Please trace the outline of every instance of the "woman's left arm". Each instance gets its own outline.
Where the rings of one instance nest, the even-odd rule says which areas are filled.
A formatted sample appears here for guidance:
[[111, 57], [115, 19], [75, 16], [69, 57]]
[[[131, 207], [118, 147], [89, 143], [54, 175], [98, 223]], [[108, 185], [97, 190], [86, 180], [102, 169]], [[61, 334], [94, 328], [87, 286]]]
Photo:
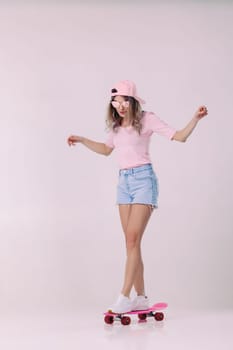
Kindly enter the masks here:
[[186, 127], [180, 130], [176, 131], [176, 132], [173, 137], [172, 140], [180, 141], [181, 142], [185, 142], [190, 135], [192, 133], [196, 126], [199, 121], [208, 114], [208, 110], [207, 110], [206, 106], [200, 106], [189, 123], [188, 123]]

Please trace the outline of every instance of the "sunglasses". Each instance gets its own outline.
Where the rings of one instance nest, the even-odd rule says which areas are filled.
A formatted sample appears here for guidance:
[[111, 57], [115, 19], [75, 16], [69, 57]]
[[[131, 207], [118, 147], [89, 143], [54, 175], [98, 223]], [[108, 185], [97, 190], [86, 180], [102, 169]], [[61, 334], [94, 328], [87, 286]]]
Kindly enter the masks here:
[[124, 101], [120, 103], [121, 102], [115, 101], [111, 101], [112, 106], [117, 109], [121, 107], [119, 106], [123, 106], [125, 108], [129, 107], [129, 101]]

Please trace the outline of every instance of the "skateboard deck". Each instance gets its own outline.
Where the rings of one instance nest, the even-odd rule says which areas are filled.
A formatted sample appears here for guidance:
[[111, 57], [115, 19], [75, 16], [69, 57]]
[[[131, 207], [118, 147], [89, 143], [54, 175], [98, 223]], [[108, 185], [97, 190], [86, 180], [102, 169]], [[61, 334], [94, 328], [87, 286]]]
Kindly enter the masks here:
[[156, 321], [161, 321], [164, 319], [164, 315], [161, 311], [167, 308], [167, 303], [161, 302], [155, 304], [149, 308], [145, 310], [137, 310], [119, 314], [118, 313], [114, 313], [109, 311], [104, 313], [104, 322], [107, 324], [112, 324], [115, 320], [119, 321], [124, 325], [128, 325], [132, 322], [131, 321], [130, 315], [138, 315], [139, 321], [147, 321], [145, 320], [149, 317], [153, 317]]

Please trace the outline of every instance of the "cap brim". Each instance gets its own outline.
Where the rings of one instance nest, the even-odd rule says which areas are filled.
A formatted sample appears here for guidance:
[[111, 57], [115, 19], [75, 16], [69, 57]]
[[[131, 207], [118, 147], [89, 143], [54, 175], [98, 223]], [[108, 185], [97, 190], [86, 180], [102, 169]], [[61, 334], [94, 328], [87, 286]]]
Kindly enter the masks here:
[[142, 99], [140, 97], [131, 95], [125, 94], [121, 91], [122, 92], [117, 92], [111, 93], [111, 95], [112, 97], [120, 95], [125, 96], [130, 96], [134, 98], [141, 104], [145, 104], [146, 102]]

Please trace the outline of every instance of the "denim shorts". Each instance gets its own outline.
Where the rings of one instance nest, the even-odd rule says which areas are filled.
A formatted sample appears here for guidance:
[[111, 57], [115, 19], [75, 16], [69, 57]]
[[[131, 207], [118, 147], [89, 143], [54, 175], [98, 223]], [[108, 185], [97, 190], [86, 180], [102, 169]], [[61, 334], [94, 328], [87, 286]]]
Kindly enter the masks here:
[[156, 175], [151, 164], [147, 164], [129, 169], [123, 169], [119, 171], [119, 176], [117, 190], [117, 204], [144, 204], [149, 205], [155, 209], [158, 205], [158, 180]]

